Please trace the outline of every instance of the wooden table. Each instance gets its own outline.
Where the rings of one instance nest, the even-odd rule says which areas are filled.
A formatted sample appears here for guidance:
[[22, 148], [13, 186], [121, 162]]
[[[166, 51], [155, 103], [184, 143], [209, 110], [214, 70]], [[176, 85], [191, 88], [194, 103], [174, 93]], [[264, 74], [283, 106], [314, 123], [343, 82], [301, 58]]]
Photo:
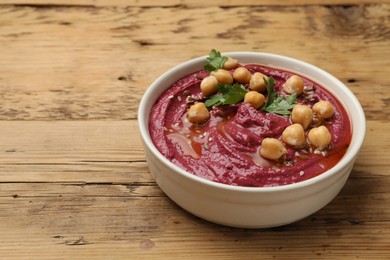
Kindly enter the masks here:
[[[2, 0], [0, 6], [0, 240], [0, 259], [140, 259], [145, 258], [260, 259], [323, 259], [390, 259], [390, 42], [390, 1], [384, 0], [296, 0], [231, 1], [175, 0], [147, 1], [127, 0], [36, 0]], [[210, 223], [185, 212], [163, 194], [149, 174], [137, 128], [137, 108], [141, 97], [153, 80], [173, 66], [192, 58], [208, 54], [211, 48], [223, 51], [257, 51], [277, 53], [300, 59], [319, 66], [339, 78], [355, 93], [365, 110], [367, 121], [367, 136], [348, 182], [336, 199], [320, 211], [297, 223], [277, 228], [255, 230], [230, 228]]]

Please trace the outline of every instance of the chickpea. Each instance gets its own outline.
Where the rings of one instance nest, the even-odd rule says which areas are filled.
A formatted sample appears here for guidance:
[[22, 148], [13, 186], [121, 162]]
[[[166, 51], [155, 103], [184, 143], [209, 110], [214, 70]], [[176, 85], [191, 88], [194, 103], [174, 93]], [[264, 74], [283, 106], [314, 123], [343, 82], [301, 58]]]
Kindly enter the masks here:
[[284, 91], [290, 94], [297, 93], [295, 94], [299, 95], [303, 93], [304, 86], [304, 83], [301, 77], [297, 75], [292, 75], [283, 85], [283, 87]]
[[262, 144], [260, 151], [260, 155], [265, 158], [268, 159], [274, 160], [278, 160], [284, 155], [287, 153], [287, 149], [285, 147], [282, 142], [277, 139], [273, 138], [267, 138], [263, 139]]
[[249, 82], [251, 78], [251, 74], [247, 68], [243, 67], [238, 67], [233, 73], [233, 77], [238, 83], [245, 84]]
[[201, 91], [205, 96], [208, 96], [213, 94], [218, 90], [217, 88], [218, 80], [213, 76], [210, 76], [206, 77], [202, 80], [200, 85]]
[[312, 123], [313, 119], [313, 112], [311, 108], [306, 105], [298, 104], [296, 104], [292, 110], [291, 119], [293, 123], [298, 123], [302, 125], [304, 129], [307, 129], [310, 124]]
[[301, 147], [304, 145], [305, 145], [306, 140], [305, 139], [305, 135], [303, 126], [300, 124], [296, 123], [289, 126], [283, 131], [282, 136], [283, 141], [289, 145], [295, 147]]
[[236, 68], [238, 65], [238, 61], [230, 57], [228, 57], [228, 58], [223, 65], [223, 69], [228, 70], [230, 70]]
[[320, 127], [313, 128], [309, 131], [308, 136], [309, 142], [317, 148], [322, 149], [323, 149], [329, 145], [331, 141], [331, 135], [328, 129], [324, 126], [318, 126]]
[[323, 125], [325, 125], [326, 121], [325, 123], [326, 120], [323, 118], [317, 113], [313, 113], [313, 120], [311, 124], [312, 127], [317, 127]]
[[217, 78], [218, 82], [218, 83], [225, 84], [232, 84], [233, 82], [233, 78], [232, 74], [228, 71], [223, 69], [218, 69], [217, 71], [213, 71], [212, 70], [211, 75]]
[[333, 107], [331, 103], [329, 101], [321, 100], [319, 101], [313, 105], [313, 111], [321, 116], [321, 117], [325, 119], [329, 119], [333, 116], [335, 112]]
[[265, 75], [259, 72], [255, 72], [251, 77], [249, 84], [249, 89], [260, 92], [262, 92], [267, 89], [265, 83], [264, 78], [268, 79], [269, 78]]
[[260, 107], [264, 104], [265, 98], [263, 94], [259, 93], [256, 91], [250, 91], [246, 93], [244, 97], [244, 103], [249, 103], [256, 109]]
[[190, 107], [187, 113], [187, 118], [190, 122], [195, 123], [201, 124], [206, 122], [209, 120], [210, 116], [210, 114], [204, 103], [200, 102], [196, 103]]

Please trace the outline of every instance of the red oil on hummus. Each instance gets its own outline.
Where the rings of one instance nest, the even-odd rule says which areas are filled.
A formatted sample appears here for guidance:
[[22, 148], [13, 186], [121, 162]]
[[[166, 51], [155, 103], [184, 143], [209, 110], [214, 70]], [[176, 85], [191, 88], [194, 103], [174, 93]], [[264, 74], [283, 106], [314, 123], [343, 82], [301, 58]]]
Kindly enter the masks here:
[[[197, 101], [205, 100], [205, 96], [201, 92], [199, 87], [202, 79], [210, 74], [206, 71], [199, 70], [180, 79], [161, 95], [151, 111], [149, 123], [150, 135], [157, 149], [174, 164], [197, 176], [220, 183], [237, 186], [260, 187], [285, 185], [309, 179], [322, 173], [333, 167], [345, 153], [351, 140], [351, 127], [349, 118], [345, 110], [338, 100], [326, 90], [314, 82], [302, 76], [305, 86], [304, 93], [297, 98], [297, 103], [305, 104], [311, 106], [319, 100], [327, 100], [334, 106], [335, 114], [326, 126], [332, 136], [331, 149], [324, 151], [317, 151], [307, 146], [299, 149], [287, 146], [287, 151], [283, 162], [265, 159], [258, 154], [263, 139], [269, 137], [281, 139], [281, 135], [285, 128], [292, 124], [289, 116], [267, 113], [248, 104], [242, 102], [232, 105], [226, 105], [210, 108], [210, 119], [204, 124], [193, 124], [187, 120], [186, 114], [191, 104]], [[283, 90], [282, 85], [293, 73], [284, 70], [258, 65], [244, 65], [251, 73], [260, 72], [275, 79], [275, 88], [280, 94]]]

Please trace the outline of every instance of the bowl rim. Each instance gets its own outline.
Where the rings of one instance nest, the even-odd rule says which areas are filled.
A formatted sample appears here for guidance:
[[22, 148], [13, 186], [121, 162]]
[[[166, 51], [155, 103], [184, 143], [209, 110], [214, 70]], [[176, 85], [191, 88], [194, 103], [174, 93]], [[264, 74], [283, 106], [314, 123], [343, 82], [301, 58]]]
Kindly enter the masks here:
[[[145, 110], [148, 105], [149, 100], [152, 98], [154, 90], [163, 82], [172, 77], [176, 81], [185, 75], [179, 77], [175, 77], [178, 71], [187, 69], [206, 59], [206, 55], [191, 59], [175, 66], [166, 71], [153, 81], [143, 95], [138, 108], [138, 114], [137, 118], [140, 135], [145, 145], [153, 155], [165, 165], [184, 177], [204, 185], [218, 189], [242, 192], [256, 193], [261, 192], [276, 192], [285, 191], [303, 188], [324, 180], [334, 175], [345, 167], [354, 160], [362, 145], [365, 137], [366, 129], [366, 121], [363, 109], [359, 101], [350, 89], [343, 83], [331, 74], [320, 68], [307, 62], [286, 56], [267, 52], [221, 52], [222, 55], [238, 58], [244, 56], [255, 56], [258, 58], [279, 59], [289, 63], [301, 66], [321, 74], [336, 84], [350, 98], [356, 109], [353, 114], [347, 108], [344, 101], [337, 97], [347, 111], [353, 128], [353, 121], [361, 122], [361, 128], [357, 129], [352, 128], [352, 135], [351, 140], [355, 137], [355, 142], [351, 143], [346, 153], [336, 165], [321, 174], [309, 179], [300, 182], [277, 186], [258, 187], [236, 186], [217, 182], [200, 177], [190, 173], [176, 165], [170, 161], [160, 153], [152, 141], [149, 132], [149, 119], [150, 111], [146, 115]], [[260, 62], [258, 63], [269, 66], [284, 69], [288, 71], [294, 71], [294, 68], [283, 67]], [[305, 74], [299, 74], [315, 81], [316, 79]], [[332, 90], [325, 87], [329, 91], [333, 92]], [[164, 91], [170, 87], [171, 86], [167, 86]]]

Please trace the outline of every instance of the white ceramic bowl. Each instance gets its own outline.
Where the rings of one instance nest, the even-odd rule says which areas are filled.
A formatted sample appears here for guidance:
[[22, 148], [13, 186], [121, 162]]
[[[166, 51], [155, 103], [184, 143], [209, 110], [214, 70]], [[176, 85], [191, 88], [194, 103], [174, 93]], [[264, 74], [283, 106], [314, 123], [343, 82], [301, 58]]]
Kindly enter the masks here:
[[365, 136], [365, 119], [363, 110], [355, 96], [344, 84], [328, 73], [310, 64], [294, 59], [283, 56], [267, 53], [233, 52], [222, 54], [238, 59], [240, 63], [257, 63], [293, 71], [314, 81], [326, 88], [338, 98], [347, 110], [352, 122], [352, 138], [350, 147], [342, 159], [334, 167], [314, 178], [297, 183], [275, 187], [238, 187], [218, 183], [201, 178], [189, 173], [170, 162], [157, 150], [152, 141], [149, 132], [149, 115], [153, 105], [161, 94], [175, 82], [182, 77], [203, 67], [206, 57], [200, 57], [181, 64], [169, 70], [152, 83], [144, 95], [139, 106], [138, 117], [139, 130], [144, 145], [145, 153], [150, 172], [163, 192], [175, 202], [184, 209], [195, 215], [212, 222], [234, 227], [255, 228], [273, 227], [295, 222], [312, 214], [328, 204], [338, 193], [344, 185], [350, 173]]

